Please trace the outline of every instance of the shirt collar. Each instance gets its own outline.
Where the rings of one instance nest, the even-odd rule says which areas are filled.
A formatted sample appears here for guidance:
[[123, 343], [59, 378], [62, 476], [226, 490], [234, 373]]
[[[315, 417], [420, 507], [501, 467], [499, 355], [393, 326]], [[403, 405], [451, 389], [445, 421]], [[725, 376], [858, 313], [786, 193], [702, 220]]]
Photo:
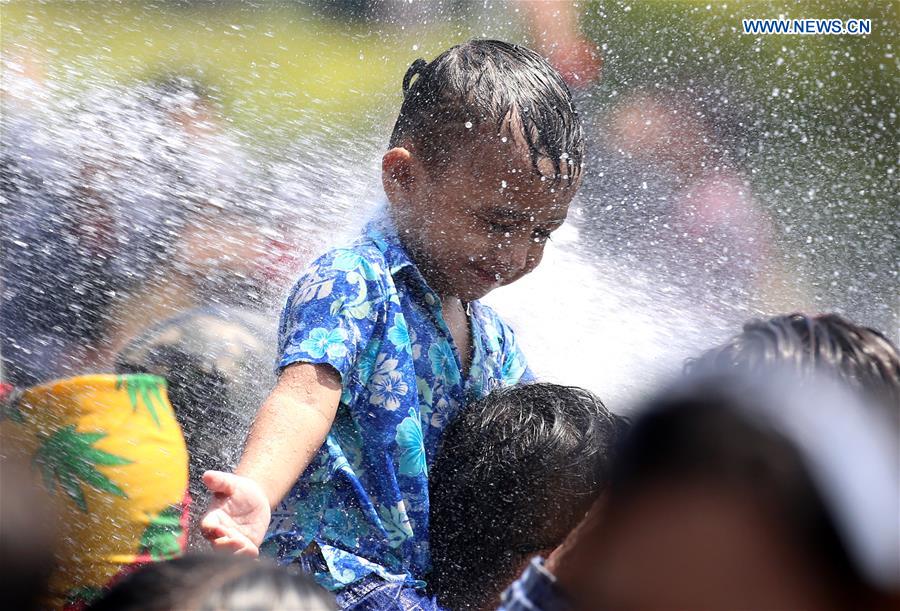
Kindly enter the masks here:
[[386, 207], [382, 205], [374, 216], [366, 225], [364, 231], [364, 236], [373, 241], [378, 249], [384, 256], [389, 268], [389, 273], [393, 274], [404, 268], [411, 267], [418, 271], [401, 242], [394, 224]]
[[365, 227], [364, 236], [373, 242], [383, 255], [388, 266], [387, 272], [398, 277], [404, 276], [408, 285], [422, 292], [422, 297], [430, 309], [441, 309], [441, 300], [438, 294], [430, 287], [416, 264], [409, 256], [399, 237], [398, 233], [387, 209], [386, 205], [382, 205]]

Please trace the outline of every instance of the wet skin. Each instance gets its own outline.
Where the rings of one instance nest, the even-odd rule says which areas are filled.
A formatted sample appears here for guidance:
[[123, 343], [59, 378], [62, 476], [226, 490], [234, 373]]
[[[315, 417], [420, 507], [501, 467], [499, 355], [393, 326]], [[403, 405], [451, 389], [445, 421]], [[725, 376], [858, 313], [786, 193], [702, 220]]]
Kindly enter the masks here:
[[390, 203], [390, 211], [402, 242], [429, 285], [441, 297], [443, 314], [453, 338], [462, 370], [468, 371], [472, 338], [464, 303], [483, 297], [493, 289], [513, 282], [535, 269], [542, 259], [543, 251], [550, 234], [564, 223], [569, 205], [578, 185], [566, 179], [554, 185], [552, 164], [546, 158], [538, 165], [547, 176], [544, 180], [534, 167], [523, 143], [511, 135], [499, 136], [486, 130], [472, 129], [464, 134], [449, 160], [437, 167], [424, 163], [416, 154], [412, 142], [388, 151], [383, 157], [383, 184]]
[[383, 161], [385, 190], [391, 203], [391, 211], [401, 239], [430, 286], [444, 299], [453, 298], [470, 301], [481, 298], [495, 288], [514, 282], [537, 267], [550, 234], [565, 222], [569, 204], [578, 186], [564, 179], [553, 186], [550, 160], [542, 160], [541, 167], [550, 176], [542, 181], [523, 146], [510, 137], [501, 137], [478, 130], [472, 132], [441, 168], [426, 167], [416, 155], [414, 145], [388, 150]]

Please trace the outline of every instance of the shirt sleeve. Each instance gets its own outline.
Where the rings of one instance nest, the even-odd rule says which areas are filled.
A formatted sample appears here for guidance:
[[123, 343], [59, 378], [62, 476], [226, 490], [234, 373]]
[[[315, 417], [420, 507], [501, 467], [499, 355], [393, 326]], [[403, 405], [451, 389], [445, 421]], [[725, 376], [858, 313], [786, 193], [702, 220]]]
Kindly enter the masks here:
[[282, 313], [279, 328], [279, 355], [276, 368], [279, 372], [285, 367], [297, 363], [328, 364], [338, 371], [345, 385], [351, 371], [372, 337], [376, 326], [383, 317], [384, 308], [385, 282], [383, 261], [363, 247], [351, 249], [338, 249], [325, 254], [314, 262], [300, 278], [293, 288]]
[[556, 578], [543, 567], [543, 560], [539, 557], [534, 557], [520, 577], [507, 588], [502, 595], [501, 604], [497, 611], [566, 611], [572, 608], [567, 598], [556, 583]]

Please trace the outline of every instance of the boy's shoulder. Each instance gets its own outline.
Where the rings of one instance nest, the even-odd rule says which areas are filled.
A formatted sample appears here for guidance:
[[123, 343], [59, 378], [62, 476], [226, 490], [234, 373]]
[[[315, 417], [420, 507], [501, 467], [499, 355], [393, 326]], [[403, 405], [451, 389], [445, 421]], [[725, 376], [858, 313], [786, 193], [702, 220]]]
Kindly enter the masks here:
[[377, 281], [382, 277], [390, 273], [390, 259], [386, 248], [368, 235], [363, 235], [350, 242], [331, 248], [320, 255], [309, 265], [301, 278], [312, 276], [335, 276], [354, 273], [369, 281]]
[[390, 257], [384, 245], [379, 243], [369, 235], [363, 235], [350, 242], [327, 250], [309, 264], [293, 286], [288, 302], [288, 308], [294, 308], [307, 303], [320, 300], [359, 301], [385, 301], [383, 296], [392, 292], [391, 265]]

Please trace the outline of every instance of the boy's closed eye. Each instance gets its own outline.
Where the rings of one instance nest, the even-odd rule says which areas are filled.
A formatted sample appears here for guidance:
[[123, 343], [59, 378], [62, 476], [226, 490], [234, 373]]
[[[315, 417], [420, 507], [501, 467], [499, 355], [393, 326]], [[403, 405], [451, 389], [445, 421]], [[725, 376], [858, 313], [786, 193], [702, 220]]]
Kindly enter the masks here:
[[494, 221], [487, 221], [491, 233], [510, 233], [517, 230], [519, 227], [519, 223], [502, 223]]
[[[493, 220], [489, 218], [484, 219], [490, 233], [495, 234], [510, 234], [525, 228], [526, 223], [524, 220], [511, 222], [507, 220], [503, 221]], [[536, 242], [544, 242], [550, 240], [552, 232], [559, 228], [564, 222], [560, 221], [544, 226], [535, 228], [531, 231], [530, 238]]]

